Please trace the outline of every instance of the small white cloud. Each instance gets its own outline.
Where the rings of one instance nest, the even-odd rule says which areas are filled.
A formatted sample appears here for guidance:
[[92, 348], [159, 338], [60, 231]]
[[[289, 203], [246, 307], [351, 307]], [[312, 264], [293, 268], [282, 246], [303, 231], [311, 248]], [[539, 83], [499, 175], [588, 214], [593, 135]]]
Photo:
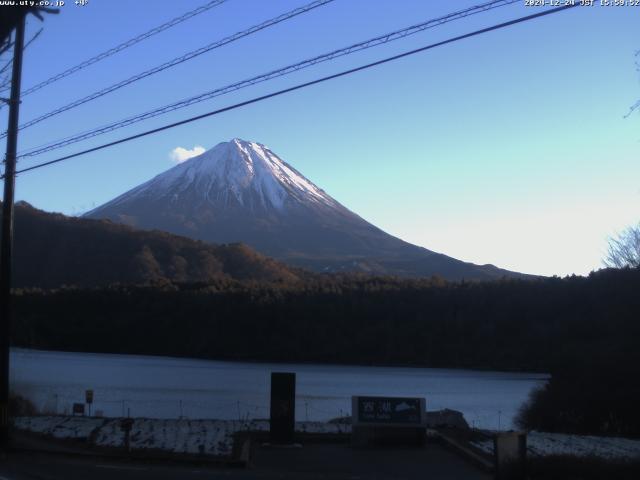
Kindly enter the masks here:
[[181, 163], [191, 158], [199, 155], [205, 152], [205, 148], [201, 146], [197, 145], [191, 149], [187, 149], [182, 147], [177, 147], [171, 151], [169, 155], [171, 160], [175, 163]]

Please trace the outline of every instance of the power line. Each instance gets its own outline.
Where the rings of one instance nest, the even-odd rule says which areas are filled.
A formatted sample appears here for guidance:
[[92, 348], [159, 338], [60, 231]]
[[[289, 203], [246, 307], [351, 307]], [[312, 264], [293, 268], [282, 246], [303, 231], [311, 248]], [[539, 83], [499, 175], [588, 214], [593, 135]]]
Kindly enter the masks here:
[[201, 6], [150, 30], [82, 62], [81, 63], [47, 79], [28, 89], [21, 93], [23, 97], [85, 68], [128, 48], [159, 33], [222, 4], [228, 0], [213, 0]]
[[[37, 39], [38, 36], [42, 33], [43, 29], [44, 28], [40, 28], [24, 46], [22, 50], [26, 50], [33, 41]], [[13, 61], [9, 60], [1, 69], [0, 67], [0, 74], [4, 72], [6, 70], [11, 66]]]
[[0, 55], [3, 54], [13, 47], [14, 44], [13, 43], [9, 38], [4, 45], [0, 45]]
[[[5, 70], [9, 69], [10, 66], [12, 66], [13, 60], [11, 59], [5, 63], [5, 65], [0, 68], [0, 74], [4, 72]], [[13, 43], [8, 43], [8, 45], [6, 48], [0, 49], [0, 55], [2, 55], [11, 48], [12, 44]], [[4, 84], [0, 87], [4, 87], [6, 84], [2, 83]], [[5, 90], [7, 89], [2, 89]]]
[[[9, 59], [1, 69], [0, 67], [0, 73], [2, 73], [9, 68], [12, 64], [12, 59]], [[0, 52], [0, 56], [1, 55], [5, 52]]]
[[43, 27], [39, 29], [32, 37], [24, 46], [24, 50], [26, 50], [33, 41], [35, 41], [42, 32], [43, 31]]
[[[19, 126], [21, 130], [25, 129], [49, 118], [96, 99], [120, 89], [135, 82], [185, 62], [210, 51], [228, 44], [262, 30], [332, 2], [335, 0], [316, 0], [304, 6], [295, 9], [259, 24], [210, 44], [182, 55], [151, 69], [135, 75], [103, 89], [40, 116]], [[3, 134], [0, 138], [7, 136]]]
[[[637, 101], [637, 102], [630, 107], [629, 112], [623, 118], [627, 118], [636, 111], [640, 110], [640, 100]], [[639, 50], [635, 52], [636, 61], [635, 63], [637, 72], [640, 73], [640, 50]]]
[[317, 79], [264, 95], [242, 102], [203, 114], [127, 137], [79, 152], [19, 170], [15, 173], [22, 173], [34, 170], [86, 154], [140, 138], [179, 126], [245, 106], [294, 91], [368, 69], [419, 53], [441, 46], [472, 37], [555, 13], [579, 6], [579, 3], [563, 6], [543, 11], [488, 27], [409, 51], [367, 64]]
[[222, 87], [140, 114], [87, 131], [33, 148], [19, 155], [19, 158], [31, 157], [57, 149], [100, 135], [173, 111], [190, 106], [194, 104], [269, 80], [286, 75], [317, 64], [400, 39], [443, 24], [472, 15], [515, 3], [521, 0], [496, 0], [451, 13], [439, 18], [433, 19], [392, 32], [327, 53], [232, 84]]
[[[23, 54], [31, 43], [38, 38], [38, 37], [42, 32], [44, 28], [40, 28], [31, 38], [29, 41], [24, 44], [23, 49]], [[12, 82], [7, 75], [7, 79], [0, 80], [0, 88], [10, 84]], [[6, 70], [13, 64], [13, 61], [10, 61], [1, 68], [0, 69], [0, 75]], [[0, 110], [6, 104], [0, 101]]]

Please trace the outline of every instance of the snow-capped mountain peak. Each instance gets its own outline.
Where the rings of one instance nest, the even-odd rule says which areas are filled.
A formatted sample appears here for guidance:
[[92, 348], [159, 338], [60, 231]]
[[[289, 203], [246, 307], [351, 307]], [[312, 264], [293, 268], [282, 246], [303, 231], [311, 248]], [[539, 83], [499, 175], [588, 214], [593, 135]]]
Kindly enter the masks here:
[[361, 271], [370, 273], [427, 276], [437, 274], [449, 278], [495, 278], [512, 273], [492, 267], [472, 265], [408, 243], [385, 232], [365, 220], [336, 201], [263, 144], [234, 138], [181, 163], [86, 214], [89, 218], [102, 218], [140, 228], [162, 230], [209, 242], [221, 243], [242, 242], [265, 254], [298, 266], [319, 271]]
[[310, 202], [332, 208], [338, 206], [334, 200], [295, 169], [262, 144], [235, 138], [227, 142], [223, 142], [197, 156], [177, 165], [136, 188], [118, 197], [108, 204], [115, 205], [136, 197], [163, 197], [170, 196], [175, 202], [188, 193], [193, 200], [194, 194], [212, 204], [226, 206], [230, 201], [253, 209], [258, 207], [282, 210], [292, 203], [299, 202]]

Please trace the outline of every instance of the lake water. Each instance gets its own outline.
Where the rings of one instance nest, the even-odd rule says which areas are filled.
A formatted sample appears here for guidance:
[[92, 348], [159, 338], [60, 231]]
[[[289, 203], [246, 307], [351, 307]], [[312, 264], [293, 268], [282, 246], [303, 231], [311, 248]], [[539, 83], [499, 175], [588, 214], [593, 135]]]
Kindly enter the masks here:
[[519, 407], [527, 398], [531, 390], [545, 382], [548, 375], [450, 369], [247, 363], [147, 356], [59, 352], [13, 349], [11, 353], [11, 383], [14, 390], [33, 401], [40, 411], [55, 413], [70, 413], [73, 402], [83, 402], [86, 388], [94, 391], [93, 413], [99, 411], [106, 416], [130, 416], [156, 418], [214, 418], [218, 419], [269, 418], [270, 373], [274, 371], [296, 372], [296, 420], [326, 420], [350, 413], [352, 395], [425, 397], [428, 411], [448, 408], [461, 411], [471, 426], [490, 429], [509, 429]]

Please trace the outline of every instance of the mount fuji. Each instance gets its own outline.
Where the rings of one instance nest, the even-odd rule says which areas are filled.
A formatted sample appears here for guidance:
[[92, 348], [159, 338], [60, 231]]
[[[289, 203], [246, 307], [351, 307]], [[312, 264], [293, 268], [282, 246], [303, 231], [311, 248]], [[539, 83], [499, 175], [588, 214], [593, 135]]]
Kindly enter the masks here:
[[355, 271], [406, 276], [424, 276], [439, 275], [447, 279], [488, 279], [525, 275], [500, 269], [492, 265], [475, 265], [410, 244], [387, 233], [366, 221], [339, 203], [264, 145], [237, 139], [218, 144], [213, 148], [176, 166], [86, 214], [90, 218], [102, 218], [144, 229], [158, 229], [200, 240], [217, 243], [242, 242], [265, 254], [290, 264], [318, 271]]

